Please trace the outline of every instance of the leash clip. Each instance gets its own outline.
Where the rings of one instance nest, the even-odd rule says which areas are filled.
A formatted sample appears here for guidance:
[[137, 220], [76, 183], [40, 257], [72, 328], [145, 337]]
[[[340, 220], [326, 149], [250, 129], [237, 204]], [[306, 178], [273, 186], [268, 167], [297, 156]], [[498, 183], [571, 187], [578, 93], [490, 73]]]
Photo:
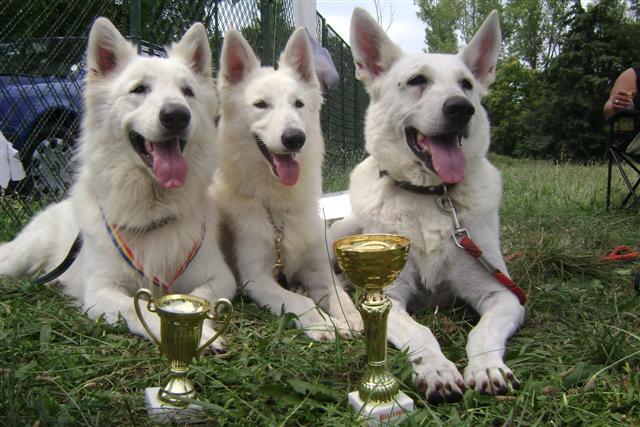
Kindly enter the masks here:
[[470, 238], [468, 230], [458, 216], [459, 210], [454, 205], [452, 200], [448, 194], [445, 186], [443, 195], [436, 198], [436, 204], [439, 210], [446, 215], [452, 217], [453, 227], [452, 237], [457, 247], [464, 249], [463, 245], [461, 243], [464, 238]]

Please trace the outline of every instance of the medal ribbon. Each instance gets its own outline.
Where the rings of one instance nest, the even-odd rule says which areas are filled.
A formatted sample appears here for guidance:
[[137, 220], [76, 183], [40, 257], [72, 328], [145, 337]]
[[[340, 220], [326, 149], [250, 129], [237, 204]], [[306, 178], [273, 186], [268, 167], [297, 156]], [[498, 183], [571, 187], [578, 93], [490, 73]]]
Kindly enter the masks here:
[[117, 225], [113, 224], [107, 222], [103, 212], [101, 211], [104, 223], [108, 234], [113, 244], [128, 265], [144, 278], [151, 281], [155, 285], [161, 287], [167, 295], [170, 291], [171, 287], [184, 272], [198, 252], [203, 242], [206, 228], [203, 222], [200, 239], [196, 241], [190, 251], [172, 279], [167, 283], [155, 275], [148, 277], [145, 273], [142, 264], [137, 261], [135, 255], [123, 237], [120, 230]]

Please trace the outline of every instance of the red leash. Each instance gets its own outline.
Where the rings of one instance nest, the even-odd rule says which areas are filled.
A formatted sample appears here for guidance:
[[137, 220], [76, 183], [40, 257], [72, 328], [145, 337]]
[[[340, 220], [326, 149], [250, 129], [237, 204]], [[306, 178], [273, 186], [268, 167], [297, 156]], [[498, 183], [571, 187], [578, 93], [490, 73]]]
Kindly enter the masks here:
[[455, 207], [452, 200], [445, 190], [444, 195], [437, 198], [437, 205], [442, 212], [452, 217], [454, 228], [452, 236], [456, 245], [464, 250], [473, 257], [477, 259], [484, 268], [501, 284], [514, 294], [518, 299], [521, 305], [525, 304], [527, 300], [527, 296], [525, 292], [503, 272], [493, 265], [483, 254], [481, 250], [470, 237], [467, 229], [462, 223], [457, 215], [458, 211]]
[[527, 302], [527, 297], [523, 289], [519, 287], [516, 283], [511, 280], [508, 276], [498, 269], [492, 266], [484, 257], [482, 252], [471, 238], [467, 234], [459, 242], [460, 246], [469, 254], [480, 261], [481, 263], [496, 280], [516, 295], [522, 306]]
[[631, 261], [636, 259], [640, 257], [640, 253], [636, 251], [632, 251], [631, 247], [623, 245], [615, 247], [611, 252], [604, 256], [600, 257], [600, 261]]

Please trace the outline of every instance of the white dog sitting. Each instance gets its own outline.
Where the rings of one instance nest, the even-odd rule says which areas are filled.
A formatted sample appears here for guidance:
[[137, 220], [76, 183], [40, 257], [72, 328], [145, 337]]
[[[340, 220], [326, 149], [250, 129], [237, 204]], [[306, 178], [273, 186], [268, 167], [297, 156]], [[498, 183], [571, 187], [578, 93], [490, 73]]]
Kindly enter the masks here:
[[[344, 335], [362, 328], [361, 318], [352, 301], [339, 284], [332, 279], [330, 263], [325, 242], [325, 227], [318, 214], [324, 146], [320, 125], [321, 92], [314, 69], [312, 51], [304, 29], [298, 29], [290, 38], [275, 70], [271, 67], [261, 67], [257, 57], [239, 32], [230, 29], [225, 35], [218, 82], [221, 99], [220, 140], [220, 168], [214, 179], [214, 197], [230, 234], [231, 250], [239, 281], [245, 292], [261, 306], [266, 306], [275, 314], [287, 312], [296, 314], [296, 322], [310, 338], [318, 340], [333, 339], [336, 328]], [[286, 289], [287, 284], [300, 284], [307, 296]]]

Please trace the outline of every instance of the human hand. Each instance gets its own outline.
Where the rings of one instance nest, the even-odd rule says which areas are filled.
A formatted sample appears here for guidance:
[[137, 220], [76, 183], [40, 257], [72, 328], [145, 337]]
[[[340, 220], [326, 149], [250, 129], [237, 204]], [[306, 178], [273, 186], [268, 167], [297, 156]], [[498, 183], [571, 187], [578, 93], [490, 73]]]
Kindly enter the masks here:
[[632, 101], [634, 94], [633, 92], [624, 90], [620, 90], [614, 95], [613, 95], [611, 103], [612, 105], [612, 109], [616, 111], [624, 109], [633, 109], [633, 103]]

